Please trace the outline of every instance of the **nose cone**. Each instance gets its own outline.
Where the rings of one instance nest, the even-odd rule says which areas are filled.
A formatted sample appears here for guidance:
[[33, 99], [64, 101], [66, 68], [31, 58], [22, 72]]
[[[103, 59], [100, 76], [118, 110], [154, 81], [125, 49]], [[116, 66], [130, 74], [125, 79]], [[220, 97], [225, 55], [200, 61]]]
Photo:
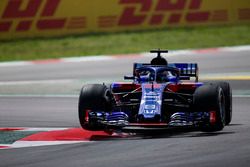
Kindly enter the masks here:
[[166, 86], [166, 84], [155, 84], [155, 82], [152, 86], [152, 84], [142, 84], [142, 96], [139, 113], [138, 112], [138, 117], [139, 121], [152, 122], [159, 122], [161, 117], [161, 112], [162, 98], [162, 94]]

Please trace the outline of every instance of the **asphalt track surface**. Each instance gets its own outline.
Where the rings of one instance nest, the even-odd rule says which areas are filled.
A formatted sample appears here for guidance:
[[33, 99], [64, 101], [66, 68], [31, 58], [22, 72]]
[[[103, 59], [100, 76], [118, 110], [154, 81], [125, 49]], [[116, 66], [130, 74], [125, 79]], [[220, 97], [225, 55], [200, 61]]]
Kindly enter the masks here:
[[[250, 118], [249, 103], [250, 81], [244, 78], [244, 75], [249, 74], [250, 70], [250, 53], [246, 51], [238, 52], [204, 53], [191, 56], [187, 56], [183, 55], [179, 56], [167, 57], [170, 62], [195, 62], [199, 63], [201, 76], [208, 76], [211, 78], [218, 75], [228, 76], [235, 75], [243, 75], [240, 80], [230, 80], [234, 93], [233, 104], [233, 119], [230, 126], [225, 127], [223, 131], [215, 133], [189, 132], [166, 132], [162, 134], [155, 134], [139, 135], [135, 137], [121, 139], [96, 141], [91, 143], [85, 143], [65, 145], [34, 147], [4, 150], [0, 150], [0, 166], [19, 166], [32, 167], [30, 166], [43, 167], [58, 166], [62, 167], [71, 166], [99, 166], [103, 167], [114, 166], [163, 166], [245, 166], [249, 166], [250, 162]], [[122, 80], [122, 75], [132, 73], [132, 64], [134, 61], [141, 62], [149, 62], [152, 57], [138, 58], [125, 58], [106, 61], [101, 61], [74, 63], [47, 64], [32, 66], [0, 67], [0, 127], [79, 127], [77, 115], [77, 95], [83, 83], [102, 82], [109, 82], [112, 80]]]

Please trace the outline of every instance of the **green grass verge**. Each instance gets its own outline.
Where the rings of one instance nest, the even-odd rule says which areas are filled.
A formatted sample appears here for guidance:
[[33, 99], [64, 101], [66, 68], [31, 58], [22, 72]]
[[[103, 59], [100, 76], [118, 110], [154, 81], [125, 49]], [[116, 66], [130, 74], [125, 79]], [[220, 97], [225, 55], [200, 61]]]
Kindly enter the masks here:
[[26, 60], [43, 59], [65, 57], [90, 55], [113, 54], [135, 53], [148, 51], [153, 48], [174, 49], [199, 48], [203, 48], [223, 46], [242, 45], [250, 44], [250, 25], [235, 25], [233, 26], [205, 27], [189, 28], [173, 28], [165, 30], [159, 30], [143, 31], [120, 33], [95, 34], [76, 36], [71, 36], [59, 38], [49, 38], [45, 39], [41, 38], [37, 39], [22, 39], [10, 41], [0, 41], [0, 61], [21, 60]]

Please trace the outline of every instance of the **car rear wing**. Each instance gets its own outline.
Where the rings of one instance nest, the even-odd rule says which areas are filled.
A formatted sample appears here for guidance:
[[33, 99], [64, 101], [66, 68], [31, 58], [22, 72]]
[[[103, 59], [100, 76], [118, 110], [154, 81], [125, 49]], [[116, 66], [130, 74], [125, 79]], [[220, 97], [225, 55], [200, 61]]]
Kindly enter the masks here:
[[[182, 80], [190, 80], [191, 77], [194, 77], [196, 82], [198, 82], [198, 64], [196, 63], [171, 63], [166, 66], [166, 67], [170, 67], [179, 69], [179, 73], [181, 81]], [[136, 69], [142, 68], [140, 67], [152, 66], [151, 64], [141, 63], [134, 63], [133, 74], [134, 77], [136, 74], [135, 75]]]
[[198, 64], [196, 63], [172, 63], [167, 65], [170, 67], [177, 68], [178, 68], [180, 72], [180, 78], [184, 80], [188, 80], [191, 78], [189, 77], [194, 77], [197, 83], [198, 81]]

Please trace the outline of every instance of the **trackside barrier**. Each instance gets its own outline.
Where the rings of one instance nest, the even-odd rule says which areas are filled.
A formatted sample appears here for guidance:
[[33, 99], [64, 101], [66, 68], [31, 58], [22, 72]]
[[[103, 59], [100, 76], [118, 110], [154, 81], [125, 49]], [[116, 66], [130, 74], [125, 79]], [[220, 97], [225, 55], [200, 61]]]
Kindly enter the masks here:
[[35, 37], [60, 36], [70, 34], [79, 34], [95, 32], [111, 32], [122, 31], [139, 30], [174, 27], [200, 26], [228, 24], [250, 23], [250, 0], [0, 0], [0, 39], [7, 39]]

